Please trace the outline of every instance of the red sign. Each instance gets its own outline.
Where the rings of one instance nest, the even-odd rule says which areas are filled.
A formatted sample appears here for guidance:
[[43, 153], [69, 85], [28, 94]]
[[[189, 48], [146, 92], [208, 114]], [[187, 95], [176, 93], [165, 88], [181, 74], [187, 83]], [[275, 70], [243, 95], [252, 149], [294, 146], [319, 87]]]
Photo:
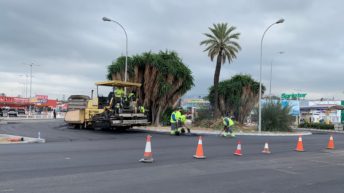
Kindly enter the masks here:
[[12, 97], [0, 96], [0, 102], [14, 102], [14, 98]]
[[14, 102], [19, 103], [29, 103], [29, 99], [28, 98], [24, 98], [14, 97], [13, 100]]
[[35, 98], [39, 100], [48, 100], [48, 95], [36, 95], [36, 97]]

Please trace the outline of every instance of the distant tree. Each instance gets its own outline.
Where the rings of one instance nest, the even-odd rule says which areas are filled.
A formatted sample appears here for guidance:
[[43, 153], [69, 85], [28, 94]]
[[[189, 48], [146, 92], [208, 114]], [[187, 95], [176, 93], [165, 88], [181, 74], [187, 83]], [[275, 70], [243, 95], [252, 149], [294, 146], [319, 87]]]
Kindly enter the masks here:
[[[224, 114], [227, 112], [235, 116], [235, 118], [238, 122], [243, 123], [254, 107], [258, 103], [259, 95], [259, 82], [254, 81], [249, 75], [243, 75], [239, 74], [234, 76], [230, 79], [226, 80], [220, 82], [218, 86], [218, 94], [219, 108], [221, 113]], [[208, 97], [212, 105], [215, 101], [215, 90], [213, 85], [209, 90], [209, 93]], [[262, 84], [262, 92], [265, 92], [265, 88]]]
[[[160, 123], [160, 119], [167, 108], [175, 105], [179, 98], [192, 88], [194, 84], [191, 70], [186, 66], [178, 56], [176, 52], [162, 51], [155, 53], [148, 52], [128, 58], [128, 81], [140, 83], [142, 84], [142, 88], [136, 91], [138, 97], [139, 103], [144, 105], [147, 108], [153, 124], [157, 125]], [[120, 57], [108, 67], [108, 79], [117, 80], [124, 80], [125, 61], [125, 57]]]
[[218, 97], [218, 89], [217, 89], [219, 82], [221, 67], [221, 65], [225, 63], [227, 59], [230, 64], [236, 57], [236, 55], [241, 49], [240, 45], [235, 41], [239, 39], [240, 33], [234, 33], [236, 27], [232, 26], [228, 27], [228, 23], [220, 23], [216, 24], [213, 24], [213, 28], [209, 27], [210, 33], [203, 33], [208, 38], [199, 44], [207, 46], [204, 52], [208, 52], [208, 56], [210, 57], [211, 61], [217, 56], [216, 66], [214, 76], [214, 90], [215, 100], [213, 104], [214, 110], [214, 117], [219, 117], [220, 115]]

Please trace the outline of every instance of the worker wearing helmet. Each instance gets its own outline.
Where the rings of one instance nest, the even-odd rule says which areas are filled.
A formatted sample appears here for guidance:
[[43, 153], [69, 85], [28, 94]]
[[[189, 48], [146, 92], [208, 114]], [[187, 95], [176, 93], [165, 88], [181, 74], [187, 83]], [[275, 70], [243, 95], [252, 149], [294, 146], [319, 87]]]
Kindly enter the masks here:
[[115, 108], [117, 113], [119, 113], [122, 111], [120, 110], [123, 106], [123, 98], [125, 93], [123, 88], [121, 87], [117, 87], [114, 92], [115, 98]]
[[175, 110], [174, 110], [171, 115], [170, 121], [171, 125], [171, 130], [170, 134], [173, 135], [177, 135], [179, 134], [178, 130], [180, 123], [180, 119], [181, 115], [180, 108], [179, 108]]
[[231, 116], [229, 117], [227, 113], [227, 116], [223, 117], [224, 131], [225, 132], [221, 135], [225, 137], [229, 136], [234, 137], [235, 137], [234, 133], [233, 132], [234, 121], [232, 120], [233, 118], [233, 116]]
[[186, 129], [188, 134], [189, 133], [191, 132], [187, 125], [186, 126], [187, 118], [185, 114], [182, 114], [180, 118], [180, 121], [181, 123], [178, 129], [179, 132], [182, 133], [186, 133]]

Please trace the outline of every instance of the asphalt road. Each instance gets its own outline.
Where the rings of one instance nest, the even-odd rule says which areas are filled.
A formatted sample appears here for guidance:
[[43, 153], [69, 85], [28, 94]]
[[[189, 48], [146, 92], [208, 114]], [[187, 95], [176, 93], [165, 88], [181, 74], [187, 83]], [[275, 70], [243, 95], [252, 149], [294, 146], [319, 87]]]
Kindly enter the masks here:
[[[197, 136], [181, 136], [177, 137], [164, 134], [152, 133], [152, 147], [155, 163], [147, 164], [137, 162], [143, 155], [146, 133], [137, 131], [119, 132], [108, 132], [85, 130], [68, 129], [60, 119], [56, 121], [23, 123], [0, 125], [0, 133], [15, 134], [36, 137], [39, 131], [47, 143], [41, 144], [0, 145], [0, 192], [41, 193], [54, 192], [83, 193], [111, 193], [115, 192], [136, 193], [168, 193], [183, 192], [187, 193], [214, 192], [273, 193], [340, 193], [344, 192], [344, 135], [334, 135], [336, 150], [330, 151], [325, 149], [329, 136], [325, 134], [317, 134], [303, 137], [305, 152], [294, 152], [298, 137], [267, 137], [239, 136], [234, 139], [208, 135], [203, 137], [203, 145], [207, 160], [197, 160], [191, 157], [195, 152], [197, 144]], [[239, 157], [233, 155], [237, 140], [241, 140], [244, 155]], [[272, 154], [268, 155], [261, 154], [265, 141], [269, 142]]]

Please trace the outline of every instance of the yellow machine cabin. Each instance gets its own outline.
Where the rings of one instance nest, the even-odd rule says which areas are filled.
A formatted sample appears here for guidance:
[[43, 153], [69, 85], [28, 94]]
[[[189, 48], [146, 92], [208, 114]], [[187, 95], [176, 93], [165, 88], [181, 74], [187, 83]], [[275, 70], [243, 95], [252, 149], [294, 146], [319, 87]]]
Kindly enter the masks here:
[[[65, 122], [72, 126], [83, 128], [87, 127], [91, 127], [95, 129], [103, 129], [107, 128], [118, 129], [129, 128], [135, 126], [141, 126], [149, 124], [143, 105], [141, 107], [137, 100], [136, 92], [142, 85], [138, 83], [126, 82], [115, 80], [110, 81], [96, 82], [97, 90], [96, 97], [93, 97], [93, 90], [91, 97], [83, 95], [71, 95], [68, 99], [68, 110], [65, 116]], [[106, 96], [99, 96], [98, 91], [98, 87], [102, 87], [100, 86], [112, 87], [112, 91]], [[127, 93], [124, 93], [126, 89]]]

